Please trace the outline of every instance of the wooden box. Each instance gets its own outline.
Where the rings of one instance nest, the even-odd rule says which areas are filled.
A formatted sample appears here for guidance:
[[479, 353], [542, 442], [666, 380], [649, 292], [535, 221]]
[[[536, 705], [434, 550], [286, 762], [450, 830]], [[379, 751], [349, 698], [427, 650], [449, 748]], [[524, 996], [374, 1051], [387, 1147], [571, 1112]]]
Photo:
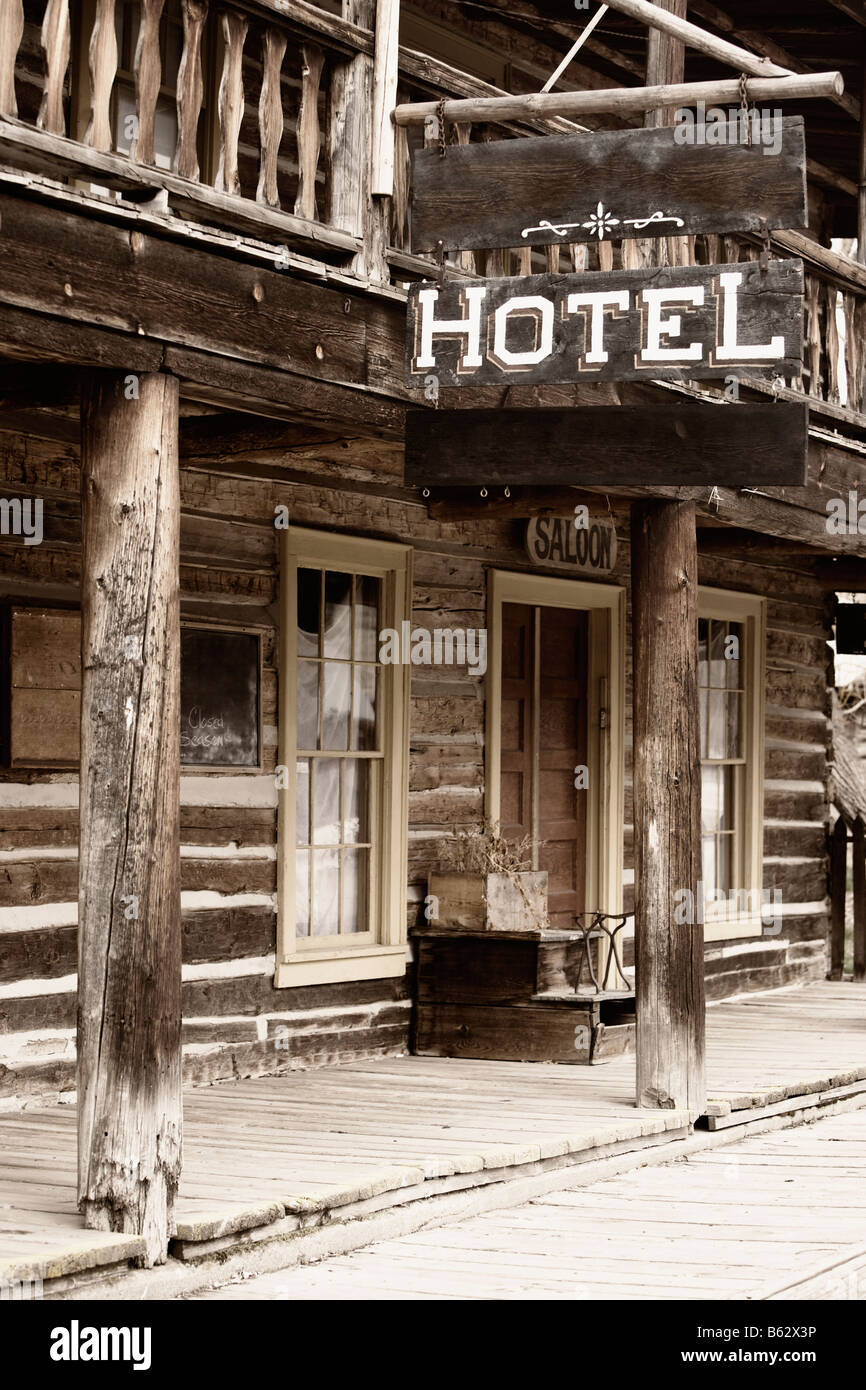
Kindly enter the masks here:
[[518, 932], [539, 934], [547, 918], [547, 900], [548, 874], [543, 871], [518, 874], [519, 884], [507, 874], [430, 873], [428, 881], [428, 892], [438, 903], [436, 914], [430, 918], [438, 927], [451, 930]]

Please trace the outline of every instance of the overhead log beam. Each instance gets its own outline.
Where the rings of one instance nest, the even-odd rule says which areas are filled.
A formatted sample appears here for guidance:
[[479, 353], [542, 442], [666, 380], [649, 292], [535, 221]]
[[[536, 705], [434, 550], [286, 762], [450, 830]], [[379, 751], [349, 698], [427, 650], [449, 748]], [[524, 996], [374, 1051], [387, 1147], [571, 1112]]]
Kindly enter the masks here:
[[835, 8], [857, 23], [866, 27], [866, 0], [828, 0]]
[[[552, 116], [573, 117], [596, 113], [619, 115], [641, 113], [651, 109], [695, 105], [700, 101], [713, 104], [738, 103], [742, 100], [739, 80], [721, 80], [669, 86], [541, 93], [497, 98], [475, 98], [445, 100], [443, 117], [450, 122], [496, 122], [548, 118]], [[752, 101], [773, 100], [833, 99], [844, 92], [844, 79], [839, 71], [812, 74], [753, 78], [747, 87]], [[420, 125], [438, 114], [439, 103], [432, 101], [397, 105], [393, 118], [398, 125]]]
[[780, 77], [790, 75], [791, 70], [772, 61], [764, 55], [756, 55], [741, 46], [711, 34], [674, 12], [661, 8], [647, 0], [607, 0], [611, 8], [673, 38], [738, 71], [754, 76], [773, 76]]

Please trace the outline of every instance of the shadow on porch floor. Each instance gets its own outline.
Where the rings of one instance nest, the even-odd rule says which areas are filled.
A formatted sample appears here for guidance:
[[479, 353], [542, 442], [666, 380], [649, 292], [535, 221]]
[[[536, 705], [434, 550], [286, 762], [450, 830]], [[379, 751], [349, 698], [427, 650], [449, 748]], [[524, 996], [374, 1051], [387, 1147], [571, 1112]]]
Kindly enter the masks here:
[[[634, 1061], [628, 1056], [595, 1068], [394, 1056], [370, 1063], [223, 1084], [187, 1092], [185, 1103], [185, 1163], [172, 1253], [185, 1261], [233, 1249], [240, 1243], [289, 1236], [490, 1183], [510, 1181], [684, 1137], [690, 1119], [684, 1112], [637, 1110], [633, 1105]], [[734, 1127], [759, 1116], [782, 1114], [866, 1090], [866, 985], [824, 983], [748, 998], [708, 1008], [708, 1127]], [[0, 1115], [0, 1281], [57, 1280], [57, 1292], [124, 1265], [140, 1251], [138, 1239], [83, 1231], [75, 1207], [75, 1114], [71, 1106]]]

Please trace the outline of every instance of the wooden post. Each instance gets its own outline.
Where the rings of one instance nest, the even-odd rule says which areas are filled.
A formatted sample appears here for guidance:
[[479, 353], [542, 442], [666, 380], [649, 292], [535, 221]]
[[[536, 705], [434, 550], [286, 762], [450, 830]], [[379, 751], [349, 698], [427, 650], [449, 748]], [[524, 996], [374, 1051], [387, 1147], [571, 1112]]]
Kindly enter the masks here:
[[852, 836], [853, 886], [853, 981], [866, 981], [866, 828], [862, 817], [858, 816], [854, 823]]
[[375, 12], [375, 50], [373, 76], [372, 148], [371, 155], [372, 180], [371, 187], [372, 195], [392, 197], [394, 192], [395, 128], [390, 115], [395, 105], [398, 79], [399, 22], [400, 0], [376, 0]]
[[698, 1116], [705, 1107], [703, 930], [697, 892], [700, 875], [700, 761], [697, 680], [698, 577], [694, 503], [647, 500], [632, 507], [632, 549], [636, 999], [637, 1099], [640, 1106], [688, 1109]]
[[80, 801], [78, 1076], [78, 1197], [87, 1228], [141, 1234], [147, 1242], [146, 1265], [165, 1261], [181, 1164], [181, 960], [179, 870], [179, 540], [178, 382], [165, 374], [134, 376], [113, 372], [91, 376], [82, 395], [82, 671]]
[[845, 948], [847, 863], [848, 830], [844, 817], [840, 815], [834, 827], [829, 843], [831, 919], [829, 979], [841, 980], [843, 976]]
[[[371, 159], [373, 79], [373, 60], [368, 54], [360, 53], [351, 59], [334, 65], [331, 77], [329, 129], [330, 199], [330, 224], [363, 239], [363, 246], [354, 259], [351, 267], [354, 274], [377, 283], [388, 282], [389, 276], [386, 254], [386, 204], [371, 195]], [[368, 29], [373, 28], [375, 0], [341, 0], [342, 19]]]

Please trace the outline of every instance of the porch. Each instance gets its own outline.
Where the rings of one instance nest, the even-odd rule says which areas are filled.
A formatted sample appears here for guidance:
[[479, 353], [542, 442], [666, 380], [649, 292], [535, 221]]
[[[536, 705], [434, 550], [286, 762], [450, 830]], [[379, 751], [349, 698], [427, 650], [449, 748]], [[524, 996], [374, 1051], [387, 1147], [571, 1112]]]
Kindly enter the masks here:
[[[707, 1017], [709, 1103], [698, 1128], [727, 1131], [690, 1138], [690, 1116], [684, 1111], [634, 1108], [634, 1061], [626, 1055], [600, 1067], [530, 1065], [397, 1056], [355, 1065], [190, 1089], [185, 1096], [185, 1162], [169, 1265], [134, 1275], [127, 1266], [144, 1248], [141, 1238], [83, 1230], [76, 1209], [76, 1122], [73, 1106], [4, 1114], [0, 1122], [0, 1278], [7, 1284], [42, 1278], [48, 1297], [104, 1289], [107, 1277], [119, 1279], [113, 1293], [162, 1297], [177, 1289], [206, 1284], [212, 1257], [229, 1261], [237, 1255], [270, 1269], [303, 1262], [470, 1211], [510, 1204], [562, 1180], [556, 1176], [579, 1165], [597, 1177], [601, 1161], [638, 1167], [661, 1145], [714, 1144], [746, 1133], [749, 1126], [777, 1127], [836, 1107], [866, 1105], [866, 984], [824, 982], [709, 1006]], [[196, 1272], [183, 1266], [205, 1260]]]

